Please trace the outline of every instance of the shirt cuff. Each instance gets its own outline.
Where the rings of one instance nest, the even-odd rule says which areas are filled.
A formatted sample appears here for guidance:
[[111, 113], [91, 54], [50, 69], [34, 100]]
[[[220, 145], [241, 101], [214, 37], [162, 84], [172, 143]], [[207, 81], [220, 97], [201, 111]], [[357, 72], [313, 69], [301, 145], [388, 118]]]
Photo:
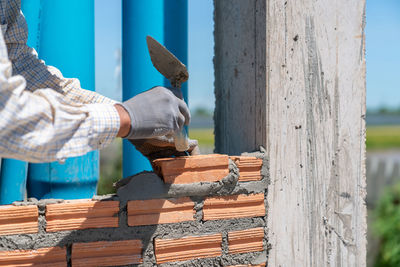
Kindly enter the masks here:
[[107, 104], [98, 103], [94, 104], [87, 104], [88, 109], [92, 124], [91, 130], [89, 131], [90, 139], [90, 146], [96, 149], [100, 149], [110, 144], [116, 137], [120, 127], [120, 118], [118, 113], [116, 109], [113, 104]]

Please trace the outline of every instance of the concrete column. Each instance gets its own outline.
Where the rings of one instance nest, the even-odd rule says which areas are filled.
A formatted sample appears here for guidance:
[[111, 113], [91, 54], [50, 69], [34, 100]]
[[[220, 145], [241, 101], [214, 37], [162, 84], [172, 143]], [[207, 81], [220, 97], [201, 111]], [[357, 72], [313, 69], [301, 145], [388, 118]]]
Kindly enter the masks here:
[[216, 105], [215, 116], [216, 150], [221, 153], [238, 154], [264, 146], [269, 160], [270, 184], [268, 190], [268, 238], [271, 248], [268, 261], [268, 266], [366, 266], [366, 257], [365, 156], [365, 47], [364, 42], [365, 0], [347, 1], [312, 0], [298, 1], [256, 0], [252, 1], [230, 0], [219, 0], [215, 2], [215, 85]]

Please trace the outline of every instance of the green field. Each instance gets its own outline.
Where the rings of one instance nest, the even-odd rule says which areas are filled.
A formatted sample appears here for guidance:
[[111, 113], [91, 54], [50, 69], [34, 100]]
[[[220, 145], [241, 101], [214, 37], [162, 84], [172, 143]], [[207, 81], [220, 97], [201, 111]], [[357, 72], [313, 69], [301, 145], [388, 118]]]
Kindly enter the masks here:
[[367, 138], [366, 142], [367, 150], [378, 150], [396, 148], [400, 148], [400, 126], [368, 126], [367, 129]]
[[214, 132], [213, 134], [214, 129], [189, 129], [189, 135], [190, 139], [194, 139], [198, 140], [199, 144], [200, 147], [205, 146], [214, 146]]
[[[367, 138], [366, 145], [368, 150], [378, 150], [394, 148], [400, 148], [400, 126], [369, 126], [367, 129]], [[189, 134], [190, 138], [198, 140], [200, 147], [209, 146], [214, 146], [214, 136], [213, 129], [190, 129]]]

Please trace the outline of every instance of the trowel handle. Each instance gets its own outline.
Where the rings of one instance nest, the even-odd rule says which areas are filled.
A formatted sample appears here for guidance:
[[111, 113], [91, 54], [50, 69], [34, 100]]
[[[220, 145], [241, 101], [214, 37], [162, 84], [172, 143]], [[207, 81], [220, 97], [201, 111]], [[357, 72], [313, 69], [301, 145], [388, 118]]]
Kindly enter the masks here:
[[189, 149], [189, 145], [187, 133], [184, 127], [182, 130], [174, 134], [174, 140], [176, 149], [181, 152], [186, 151]]

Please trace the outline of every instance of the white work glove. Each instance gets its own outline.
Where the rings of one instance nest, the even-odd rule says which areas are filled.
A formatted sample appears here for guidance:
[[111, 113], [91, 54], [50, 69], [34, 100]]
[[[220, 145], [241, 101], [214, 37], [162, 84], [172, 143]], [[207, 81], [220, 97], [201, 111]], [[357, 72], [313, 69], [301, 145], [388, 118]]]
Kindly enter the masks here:
[[185, 102], [181, 98], [181, 94], [179, 89], [168, 89], [164, 87], [158, 86], [139, 94], [132, 98], [122, 103], [122, 105], [129, 114], [131, 121], [131, 126], [129, 134], [124, 139], [148, 139], [167, 135], [171, 135], [181, 130], [184, 125], [188, 125], [190, 121], [190, 112]]

